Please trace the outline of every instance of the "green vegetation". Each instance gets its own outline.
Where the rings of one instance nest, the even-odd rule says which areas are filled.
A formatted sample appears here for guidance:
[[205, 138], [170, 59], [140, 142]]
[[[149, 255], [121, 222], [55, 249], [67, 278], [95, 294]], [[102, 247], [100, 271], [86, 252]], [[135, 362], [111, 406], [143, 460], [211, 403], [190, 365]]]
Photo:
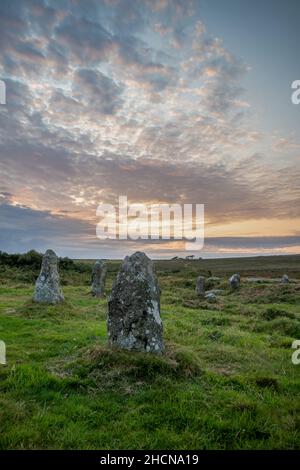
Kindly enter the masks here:
[[[66, 303], [55, 306], [42, 306], [32, 303], [33, 279], [37, 276], [39, 265], [8, 264], [0, 256], [0, 338], [6, 342], [8, 365], [0, 367], [0, 449], [239, 449], [300, 449], [300, 367], [291, 363], [292, 341], [300, 338], [300, 256], [248, 259], [179, 261], [158, 261], [156, 265], [162, 291], [161, 306], [167, 350], [163, 357], [109, 350], [106, 345], [106, 299], [98, 300], [89, 295], [90, 262], [65, 261], [60, 263]], [[211, 277], [211, 286], [224, 289], [216, 304], [210, 304], [194, 295], [195, 279], [200, 274]], [[226, 278], [234, 272], [241, 272], [242, 286], [238, 292], [231, 292], [227, 285]], [[108, 296], [119, 265], [116, 261], [109, 263], [106, 292]], [[285, 286], [271, 279], [280, 277], [285, 272], [295, 281]], [[246, 280], [246, 276], [263, 278], [255, 281]]]
[[[0, 251], [0, 282], [3, 284], [10, 284], [14, 285], [16, 281], [28, 283], [34, 283], [39, 273], [42, 261], [42, 255], [34, 250], [32, 250], [24, 254], [10, 254]], [[72, 285], [79, 285], [87, 283], [89, 281], [91, 268], [86, 262], [80, 261], [74, 262], [73, 260], [67, 257], [59, 258], [59, 266], [61, 274], [61, 281], [63, 285], [71, 284]]]

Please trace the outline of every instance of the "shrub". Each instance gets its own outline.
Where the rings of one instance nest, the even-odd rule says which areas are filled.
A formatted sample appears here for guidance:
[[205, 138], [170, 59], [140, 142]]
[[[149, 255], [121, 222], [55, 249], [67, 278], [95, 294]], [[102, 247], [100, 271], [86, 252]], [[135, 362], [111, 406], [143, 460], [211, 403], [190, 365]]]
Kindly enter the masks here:
[[34, 269], [38, 269], [41, 265], [42, 259], [42, 255], [34, 250], [30, 250], [30, 251], [24, 254], [9, 254], [4, 252], [0, 252], [0, 264], [13, 267], [29, 267]]

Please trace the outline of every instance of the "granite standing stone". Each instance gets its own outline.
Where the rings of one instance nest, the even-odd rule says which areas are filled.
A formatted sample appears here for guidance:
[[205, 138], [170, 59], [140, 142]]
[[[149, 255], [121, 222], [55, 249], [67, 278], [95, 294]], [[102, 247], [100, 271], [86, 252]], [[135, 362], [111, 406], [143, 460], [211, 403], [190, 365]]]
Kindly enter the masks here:
[[55, 253], [51, 250], [47, 250], [43, 257], [41, 270], [38, 278], [35, 285], [34, 301], [40, 303], [51, 304], [55, 304], [64, 301], [64, 297], [61, 289], [60, 284], [58, 269], [58, 258]]
[[104, 261], [100, 260], [98, 260], [95, 264], [93, 269], [92, 276], [92, 284], [91, 291], [92, 295], [99, 298], [104, 296], [105, 284], [107, 272], [107, 267]]
[[158, 354], [162, 353], [164, 349], [163, 336], [163, 327], [160, 315], [160, 290], [152, 261], [142, 252], [137, 252], [132, 255], [125, 258], [114, 283], [108, 304], [108, 316], [107, 325], [109, 342], [110, 346], [135, 351], [149, 352]]

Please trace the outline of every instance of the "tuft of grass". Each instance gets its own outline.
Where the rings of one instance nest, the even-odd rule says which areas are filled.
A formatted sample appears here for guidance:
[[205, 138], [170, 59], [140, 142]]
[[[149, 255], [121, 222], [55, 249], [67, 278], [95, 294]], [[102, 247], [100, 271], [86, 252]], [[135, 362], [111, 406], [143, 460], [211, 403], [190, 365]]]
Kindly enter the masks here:
[[283, 311], [284, 310], [276, 308], [272, 307], [269, 307], [262, 313], [262, 317], [267, 320], [273, 320], [279, 317], [284, 317], [292, 319], [296, 318], [294, 317], [296, 316], [292, 313]]
[[89, 349], [78, 351], [76, 359], [72, 358], [70, 362], [60, 364], [61, 369], [53, 369], [62, 376], [86, 378], [88, 384], [97, 388], [106, 388], [115, 387], [117, 383], [120, 386], [133, 386], [137, 381], [139, 385], [142, 383], [151, 383], [168, 377], [178, 380], [185, 378], [197, 377], [202, 371], [197, 357], [192, 351], [185, 348], [177, 348], [173, 347], [167, 350], [166, 354], [160, 356], [144, 353], [135, 353], [128, 351], [116, 349], [112, 349], [102, 346], [97, 345]]
[[254, 328], [254, 331], [259, 332], [268, 332], [272, 333], [277, 332], [283, 335], [287, 336], [291, 338], [300, 338], [300, 323], [298, 320], [294, 320], [287, 318], [283, 317], [279, 317], [272, 320], [265, 322], [257, 322]]

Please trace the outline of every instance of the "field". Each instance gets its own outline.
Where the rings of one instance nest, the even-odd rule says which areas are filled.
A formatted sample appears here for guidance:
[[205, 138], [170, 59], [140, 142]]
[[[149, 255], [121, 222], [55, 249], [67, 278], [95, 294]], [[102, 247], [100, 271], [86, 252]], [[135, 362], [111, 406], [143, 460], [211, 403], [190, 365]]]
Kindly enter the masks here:
[[[90, 262], [86, 260], [86, 269], [74, 271], [60, 270], [66, 302], [57, 306], [43, 306], [32, 303], [34, 270], [28, 276], [23, 268], [0, 268], [0, 339], [5, 341], [7, 349], [7, 366], [0, 366], [0, 449], [300, 449], [300, 365], [292, 365], [292, 342], [300, 337], [300, 256], [284, 256], [239, 259], [183, 261], [157, 261], [156, 268], [162, 292], [161, 307], [167, 353], [162, 357], [111, 350], [106, 346], [106, 321], [107, 299], [120, 262], [108, 262], [108, 276], [105, 299], [99, 301], [89, 295]], [[225, 290], [214, 305], [199, 299], [195, 293], [195, 279], [200, 274], [212, 278], [211, 287]], [[241, 289], [234, 293], [228, 288], [227, 277], [237, 271], [242, 275]], [[286, 285], [280, 284], [278, 280], [286, 272], [293, 281]]]

